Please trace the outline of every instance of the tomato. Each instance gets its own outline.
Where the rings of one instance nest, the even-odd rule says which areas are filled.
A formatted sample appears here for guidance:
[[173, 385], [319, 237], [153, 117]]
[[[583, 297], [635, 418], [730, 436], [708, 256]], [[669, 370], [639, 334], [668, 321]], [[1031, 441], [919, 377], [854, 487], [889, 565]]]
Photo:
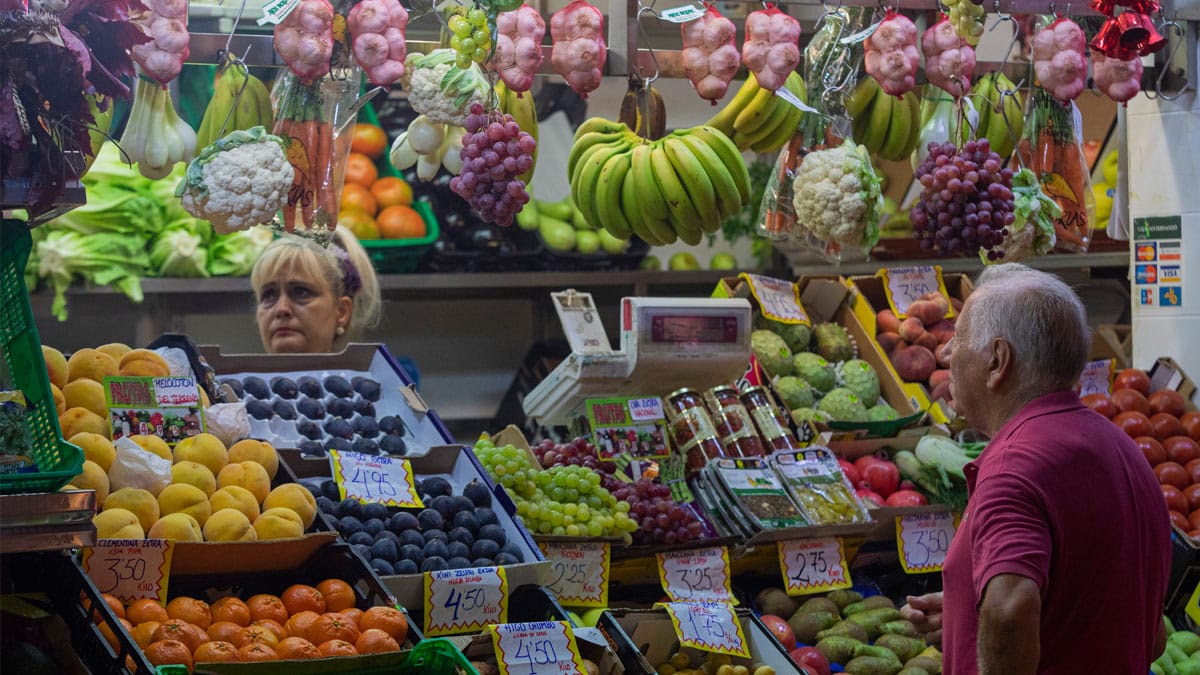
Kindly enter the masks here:
[[[871, 454], [869, 455], [865, 455], [860, 457], [854, 461], [854, 465], [861, 477], [865, 472], [866, 467], [880, 460], [880, 457], [876, 455]], [[855, 483], [856, 486], [859, 483]]]
[[891, 461], [880, 459], [868, 466], [862, 473], [863, 481], [877, 494], [886, 498], [897, 490], [900, 480], [899, 470]]
[[381, 238], [388, 239], [419, 238], [425, 236], [427, 231], [425, 223], [419, 212], [408, 206], [400, 205], [385, 207], [376, 217], [376, 222], [378, 226]]
[[1110, 419], [1116, 416], [1120, 411], [1112, 401], [1108, 395], [1100, 393], [1086, 395], [1081, 399], [1083, 403], [1096, 412]]
[[1186, 405], [1184, 397], [1174, 390], [1164, 389], [1152, 393], [1148, 396], [1147, 400], [1152, 414], [1163, 412], [1168, 413], [1176, 417], [1182, 416], [1186, 411]]
[[884, 502], [884, 499], [876, 493], [866, 487], [859, 487], [856, 491], [856, 495], [865, 503], [872, 503], [877, 506], [883, 506]]
[[1167, 506], [1169, 510], [1186, 514], [1189, 510], [1189, 503], [1187, 498], [1181, 490], [1172, 485], [1161, 485], [1160, 488]]
[[1180, 419], [1182, 428], [1187, 435], [1198, 442], [1200, 442], [1200, 412], [1191, 411], [1183, 414]]
[[928, 501], [924, 495], [918, 492], [911, 490], [898, 490], [888, 496], [885, 501], [885, 506], [899, 507], [918, 506], [928, 505]]
[[1149, 464], [1153, 467], [1166, 460], [1167, 456], [1166, 451], [1158, 440], [1149, 436], [1141, 436], [1134, 439], [1135, 443], [1145, 456]]
[[391, 206], [399, 205], [412, 206], [413, 192], [411, 186], [401, 178], [392, 176], [384, 176], [375, 181], [369, 188], [381, 209]]
[[1176, 462], [1170, 461], [1166, 461], [1161, 463], [1154, 467], [1154, 472], [1161, 485], [1171, 485], [1181, 490], [1189, 484], [1187, 471], [1184, 467]]
[[823, 654], [814, 647], [808, 646], [792, 650], [789, 655], [794, 663], [807, 668], [816, 675], [831, 675], [831, 668], [829, 662]]
[[853, 486], [857, 486], [862, 480], [861, 475], [856, 466], [843, 458], [839, 458], [838, 461], [843, 473]]
[[1167, 453], [1168, 459], [1184, 465], [1191, 461], [1200, 457], [1200, 446], [1189, 437], [1180, 435], [1168, 438], [1163, 442], [1163, 446]]
[[1189, 514], [1188, 519], [1189, 527], [1183, 529], [1189, 531], [1196, 530], [1200, 530], [1200, 509], [1195, 509]]
[[1140, 436], [1151, 436], [1153, 433], [1153, 426], [1147, 416], [1142, 413], [1134, 411], [1120, 412], [1112, 421], [1120, 428], [1132, 438], [1136, 438]]
[[1150, 385], [1150, 380], [1147, 374], [1143, 371], [1133, 368], [1129, 368], [1119, 372], [1114, 381], [1113, 388], [1118, 389], [1128, 388], [1136, 390], [1144, 395], [1149, 393]]
[[359, 210], [370, 216], [374, 216], [378, 209], [376, 200], [369, 190], [361, 185], [351, 182], [347, 182], [343, 189], [340, 206], [341, 210]]
[[1185, 488], [1182, 492], [1183, 496], [1187, 499], [1188, 509], [1181, 511], [1187, 512], [1200, 509], [1200, 483], [1192, 483]]
[[1169, 413], [1161, 412], [1152, 415], [1149, 419], [1154, 430], [1153, 435], [1162, 442], [1168, 438], [1182, 434], [1182, 428], [1177, 417]]
[[1189, 475], [1190, 481], [1192, 483], [1200, 483], [1200, 459], [1195, 459], [1186, 463], [1185, 468]]
[[792, 629], [787, 621], [777, 616], [768, 614], [760, 617], [763, 623], [777, 640], [783, 645], [784, 649], [789, 651], [796, 648], [796, 638]]
[[1121, 412], [1136, 411], [1148, 416], [1149, 414], [1149, 406], [1145, 396], [1136, 390], [1125, 388], [1127, 389], [1118, 389], [1113, 392], [1111, 398], [1113, 402]]
[[1189, 518], [1176, 511], [1171, 510], [1169, 513], [1171, 522], [1182, 531], [1186, 532], [1193, 529]]
[[352, 152], [360, 153], [377, 160], [387, 148], [387, 137], [383, 129], [375, 125], [357, 123], [354, 128], [351, 144]]

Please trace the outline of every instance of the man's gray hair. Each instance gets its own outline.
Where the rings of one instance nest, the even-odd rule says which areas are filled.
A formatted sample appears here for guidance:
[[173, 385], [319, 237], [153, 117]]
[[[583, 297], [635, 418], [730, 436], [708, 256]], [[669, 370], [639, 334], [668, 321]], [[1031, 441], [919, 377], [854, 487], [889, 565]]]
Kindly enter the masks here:
[[1076, 293], [1058, 277], [1017, 263], [988, 266], [978, 278], [976, 290], [980, 295], [972, 304], [968, 331], [969, 349], [982, 351], [990, 340], [999, 337], [1008, 342], [1016, 352], [1018, 372], [1024, 382], [1059, 387], [1074, 386], [1086, 363], [1091, 341], [1091, 334], [1084, 305]]

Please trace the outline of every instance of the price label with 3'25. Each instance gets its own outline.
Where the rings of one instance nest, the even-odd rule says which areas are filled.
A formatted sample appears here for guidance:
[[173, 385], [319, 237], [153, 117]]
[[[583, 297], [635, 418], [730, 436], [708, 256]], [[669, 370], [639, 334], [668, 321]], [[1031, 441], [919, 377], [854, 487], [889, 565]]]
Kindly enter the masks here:
[[552, 582], [545, 584], [563, 605], [579, 607], [607, 607], [611, 549], [610, 544], [603, 542], [544, 542], [539, 545], [551, 567]]
[[585, 675], [585, 668], [569, 623], [565, 621], [522, 623], [494, 625], [490, 627], [494, 650], [501, 675]]
[[508, 604], [508, 586], [505, 570], [501, 567], [474, 568], [438, 571], [425, 573], [425, 634], [432, 636], [447, 635], [481, 631], [489, 625], [506, 623]]
[[712, 547], [701, 549], [657, 553], [657, 560], [661, 584], [667, 596], [674, 602], [721, 602], [737, 604], [730, 586], [730, 565], [727, 547]]
[[126, 602], [144, 598], [155, 599], [163, 603], [167, 601], [169, 574], [174, 545], [174, 541], [159, 539], [131, 540], [99, 539], [94, 547], [83, 548], [82, 563], [86, 572], [101, 592], [110, 594]]
[[746, 644], [744, 633], [733, 606], [727, 603], [661, 603], [670, 617], [681, 645], [705, 651], [749, 658], [750, 654]]
[[918, 573], [941, 571], [952, 539], [956, 530], [956, 520], [953, 514], [946, 512], [934, 512], [902, 515], [896, 517], [897, 543], [900, 560], [906, 573]]
[[779, 543], [778, 548], [785, 589], [789, 595], [800, 595], [846, 588], [852, 586], [842, 540], [836, 537], [784, 541]]
[[397, 507], [423, 507], [414, 483], [410, 462], [406, 459], [330, 450], [329, 455], [334, 478], [342, 499], [352, 498], [364, 503], [374, 502]]
[[[901, 319], [906, 318], [909, 305], [930, 293], [937, 293], [945, 297], [949, 305], [949, 294], [945, 286], [941, 266], [918, 266], [918, 267], [883, 269], [877, 273], [883, 279], [886, 297], [895, 315]], [[947, 316], [955, 316], [952, 306]]]

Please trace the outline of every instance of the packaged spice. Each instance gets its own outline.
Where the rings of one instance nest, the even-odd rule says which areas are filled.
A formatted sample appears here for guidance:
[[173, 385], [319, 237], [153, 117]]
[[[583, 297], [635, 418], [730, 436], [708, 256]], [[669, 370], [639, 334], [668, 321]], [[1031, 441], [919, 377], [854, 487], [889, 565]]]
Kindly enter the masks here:
[[741, 402], [737, 389], [731, 385], [721, 385], [706, 392], [705, 399], [723, 445], [728, 456], [753, 457], [761, 457], [767, 454], [757, 432], [749, 413]]
[[804, 526], [809, 524], [765, 459], [754, 458], [726, 458], [714, 460], [709, 465], [720, 483], [750, 520], [760, 529], [773, 529]]
[[686, 459], [687, 474], [690, 476], [702, 469], [709, 459], [723, 457], [724, 452], [714, 425], [705, 407], [701, 395], [695, 390], [684, 388], [671, 393], [667, 399], [668, 404], [667, 413], [674, 443]]
[[791, 432], [786, 419], [771, 399], [770, 395], [764, 387], [756, 386], [741, 392], [740, 399], [754, 421], [763, 440], [771, 451], [800, 449], [799, 444]]
[[782, 481], [788, 492], [794, 499], [810, 522], [820, 525], [859, 523], [869, 522], [870, 518], [839, 466], [837, 459], [828, 449], [821, 447], [812, 447], [797, 451], [777, 453], [768, 461]]

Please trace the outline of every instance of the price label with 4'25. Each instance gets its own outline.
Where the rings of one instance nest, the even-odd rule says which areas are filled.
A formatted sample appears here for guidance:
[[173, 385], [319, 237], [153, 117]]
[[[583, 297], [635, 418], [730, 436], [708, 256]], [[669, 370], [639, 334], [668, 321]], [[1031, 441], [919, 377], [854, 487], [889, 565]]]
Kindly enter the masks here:
[[680, 645], [690, 647], [704, 651], [749, 658], [750, 653], [747, 647], [743, 630], [732, 605], [728, 603], [675, 603], [661, 604], [667, 611], [680, 641]]
[[702, 549], [657, 553], [657, 559], [661, 585], [672, 602], [715, 602], [736, 603], [730, 584], [730, 564], [727, 549], [722, 546]]
[[800, 595], [846, 588], [852, 586], [842, 540], [836, 537], [826, 537], [816, 539], [794, 540], [779, 542], [780, 565], [786, 590], [789, 595]]
[[[902, 319], [906, 317], [909, 306], [926, 294], [933, 293], [941, 294], [949, 302], [949, 294], [945, 286], [940, 266], [919, 266], [906, 268], [882, 269], [878, 274], [884, 281], [884, 287], [888, 302], [896, 316]], [[947, 316], [955, 315], [952, 308]]]
[[99, 539], [93, 547], [84, 548], [82, 554], [83, 567], [100, 592], [110, 594], [126, 602], [143, 598], [155, 599], [163, 603], [167, 601], [169, 574], [174, 545], [173, 541], [157, 539], [133, 540]]
[[425, 634], [432, 636], [446, 635], [481, 631], [489, 625], [506, 623], [508, 604], [508, 583], [503, 567], [482, 567], [431, 572], [425, 573]]
[[585, 668], [569, 623], [565, 621], [522, 623], [494, 625], [490, 627], [495, 654], [501, 675], [585, 675]]
[[956, 529], [955, 515], [947, 512], [934, 512], [902, 515], [896, 517], [897, 543], [900, 560], [906, 573], [923, 573], [940, 571]]
[[375, 502], [398, 507], [423, 507], [422, 503], [417, 493], [410, 464], [406, 459], [330, 450], [329, 454], [334, 478], [342, 499], [352, 498], [365, 503]]
[[540, 545], [546, 559], [550, 563], [553, 580], [546, 585], [563, 605], [579, 607], [607, 607], [611, 548], [609, 544], [604, 542], [545, 542]]

